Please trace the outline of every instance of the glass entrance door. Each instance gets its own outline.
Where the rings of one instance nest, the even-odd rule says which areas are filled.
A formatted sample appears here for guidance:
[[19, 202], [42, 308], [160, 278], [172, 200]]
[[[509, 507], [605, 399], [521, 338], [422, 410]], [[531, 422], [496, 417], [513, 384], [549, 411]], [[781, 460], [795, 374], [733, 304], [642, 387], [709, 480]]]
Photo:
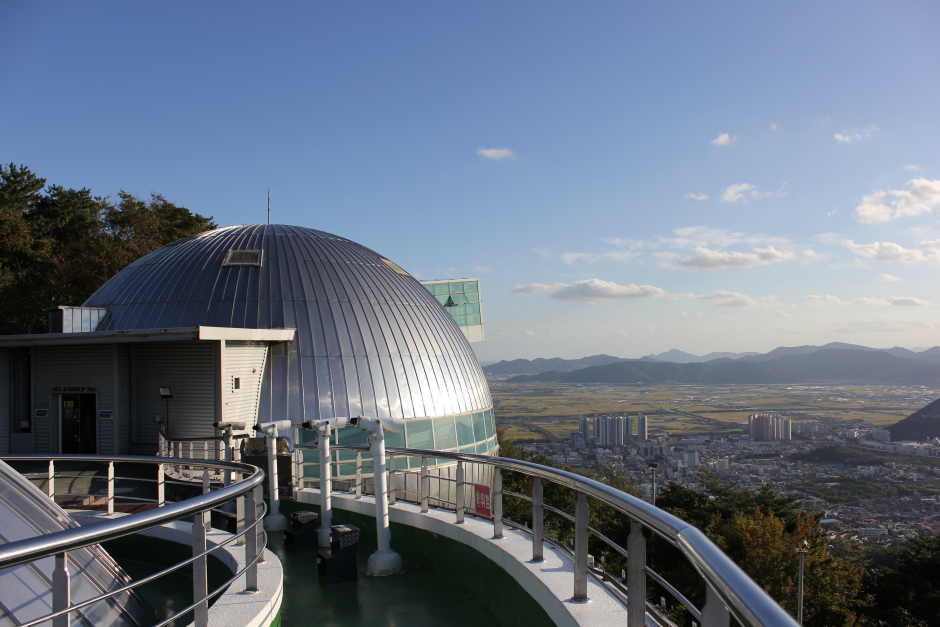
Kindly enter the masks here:
[[84, 393], [69, 393], [61, 395], [61, 431], [61, 454], [96, 454], [96, 395]]

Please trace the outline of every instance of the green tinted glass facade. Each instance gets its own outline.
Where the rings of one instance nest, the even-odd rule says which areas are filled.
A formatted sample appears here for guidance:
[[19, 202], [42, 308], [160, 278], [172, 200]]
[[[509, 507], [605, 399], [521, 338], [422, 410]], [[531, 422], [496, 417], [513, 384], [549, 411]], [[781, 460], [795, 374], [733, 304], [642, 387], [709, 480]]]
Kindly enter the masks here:
[[[385, 431], [386, 447], [392, 447], [431, 450], [460, 451], [466, 453], [486, 454], [494, 451], [497, 447], [494, 420], [492, 409], [476, 412], [447, 417], [406, 420], [404, 434]], [[352, 427], [347, 427], [333, 432], [333, 443], [343, 445], [367, 445], [368, 433]], [[346, 462], [339, 467], [338, 477], [355, 476], [356, 452], [333, 450], [331, 454], [334, 460]], [[421, 457], [407, 458], [397, 457], [394, 464], [396, 470], [420, 467]], [[316, 444], [316, 438], [314, 433], [300, 429], [300, 444]], [[362, 456], [362, 472], [369, 475], [372, 471], [372, 458], [365, 450]], [[304, 474], [309, 477], [319, 477], [319, 467], [314, 465], [306, 466]], [[314, 463], [318, 461], [317, 451], [304, 451], [304, 461]], [[452, 463], [445, 459], [428, 458], [429, 466]]]
[[458, 325], [463, 326], [482, 325], [481, 315], [479, 285], [477, 280], [429, 284], [424, 286], [448, 312]]

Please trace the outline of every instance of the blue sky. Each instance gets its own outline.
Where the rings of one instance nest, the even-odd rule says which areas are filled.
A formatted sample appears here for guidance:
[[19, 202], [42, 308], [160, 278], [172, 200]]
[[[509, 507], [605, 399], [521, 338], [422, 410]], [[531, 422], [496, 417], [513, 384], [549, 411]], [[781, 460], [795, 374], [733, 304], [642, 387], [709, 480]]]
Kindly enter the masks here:
[[473, 345], [481, 360], [607, 354], [630, 357], [677, 348], [699, 354], [840, 341], [883, 347], [940, 345], [940, 122], [937, 115], [940, 6], [934, 2], [641, 3], [153, 3], [7, 2], [0, 4], [3, 97], [0, 101], [0, 161], [22, 163], [55, 184], [90, 188], [97, 194], [158, 192], [225, 225], [265, 221], [267, 187], [271, 186], [274, 221], [328, 230], [370, 246], [421, 278], [481, 277], [487, 341]]

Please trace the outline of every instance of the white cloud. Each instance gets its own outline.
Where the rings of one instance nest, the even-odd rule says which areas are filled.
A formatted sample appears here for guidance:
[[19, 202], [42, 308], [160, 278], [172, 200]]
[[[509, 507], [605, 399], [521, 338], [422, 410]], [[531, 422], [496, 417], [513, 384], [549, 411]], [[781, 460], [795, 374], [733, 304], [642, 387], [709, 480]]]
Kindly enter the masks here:
[[517, 285], [511, 291], [518, 294], [549, 293], [554, 299], [593, 302], [611, 300], [647, 298], [653, 298], [667, 295], [666, 291], [654, 286], [644, 285], [638, 286], [634, 284], [622, 285], [598, 279], [577, 280], [574, 285], [556, 282], [551, 285], [536, 283], [529, 285]]
[[892, 296], [885, 298], [863, 298], [857, 299], [852, 303], [862, 305], [891, 306], [916, 306], [929, 305], [930, 303], [926, 301], [912, 297], [901, 297]]
[[827, 212], [827, 217], [831, 217], [837, 213], [838, 209], [838, 207], [837, 207], [832, 210], [833, 211]]
[[830, 232], [822, 233], [812, 236], [812, 239], [826, 244], [831, 244], [842, 243], [843, 241], [841, 237], [838, 233]]
[[940, 239], [936, 240], [928, 241], [919, 241], [918, 244], [919, 247], [927, 251], [927, 254], [932, 257], [936, 260], [940, 260]]
[[940, 206], [940, 180], [929, 180], [925, 178], [918, 178], [908, 182], [910, 190], [881, 190], [863, 197], [861, 204], [857, 206], [853, 214], [856, 220], [863, 223], [878, 223], [931, 212], [934, 207]]
[[778, 129], [778, 125], [776, 123], [772, 123], [770, 126], [770, 130], [776, 130]]
[[840, 133], [835, 133], [835, 138], [838, 143], [852, 143], [866, 138], [870, 138], [874, 132], [880, 129], [875, 125], [871, 125], [867, 127], [859, 129], [854, 129]]
[[779, 250], [772, 246], [765, 248], [753, 248], [754, 252], [744, 252], [715, 250], [700, 246], [691, 248], [692, 256], [676, 259], [677, 267], [665, 262], [661, 263], [661, 267], [696, 270], [718, 270], [734, 268], [748, 268], [789, 261], [810, 260], [816, 256], [815, 252], [808, 249], [800, 253], [784, 250]]
[[721, 133], [718, 137], [710, 142], [713, 145], [720, 146], [724, 146], [729, 145], [734, 142], [737, 138], [732, 136], [728, 133]]
[[784, 311], [780, 310], [776, 310], [772, 312], [772, 315], [779, 317], [789, 318], [793, 316], [792, 315]]
[[847, 304], [838, 297], [826, 294], [828, 295], [807, 295], [806, 297], [809, 301], [809, 306], [822, 306], [832, 304], [840, 305]]
[[490, 273], [494, 272], [494, 268], [480, 265], [476, 265], [471, 268], [475, 273], [484, 274]]
[[930, 302], [912, 297], [906, 297], [890, 296], [886, 298], [865, 297], [856, 299], [853, 301], [843, 301], [838, 296], [828, 295], [806, 295], [810, 306], [841, 305], [854, 305], [887, 306], [917, 306], [930, 305]]
[[748, 183], [744, 183], [740, 184], [733, 184], [723, 190], [721, 198], [722, 202], [736, 202], [740, 201], [747, 202], [746, 194], [749, 192], [752, 197], [759, 197], [760, 193], [757, 191], [757, 187]]
[[715, 292], [715, 294], [706, 298], [713, 298], [717, 299], [715, 303], [718, 306], [724, 307], [739, 308], [756, 306], [758, 301], [744, 294], [737, 292]]
[[907, 264], [927, 261], [928, 257], [924, 253], [919, 250], [913, 249], [907, 249], [898, 244], [890, 242], [875, 242], [871, 244], [857, 244], [852, 240], [845, 240], [844, 244], [855, 254], [877, 261], [905, 263]]
[[901, 279], [892, 275], [883, 273], [876, 276], [878, 281], [885, 282], [899, 282]]
[[681, 310], [676, 313], [681, 317], [701, 317], [704, 315], [700, 312], [697, 312], [691, 313]]
[[640, 250], [616, 250], [603, 253], [591, 253], [577, 252], [563, 253], [559, 256], [566, 264], [571, 265], [580, 260], [583, 260], [591, 263], [606, 260], [626, 262], [643, 254]]
[[686, 199], [690, 199], [698, 201], [703, 201], [708, 199], [710, 197], [705, 193], [701, 193], [697, 194], [693, 193], [688, 193], [685, 197]]
[[483, 158], [498, 161], [502, 161], [508, 159], [516, 159], [517, 157], [513, 150], [506, 148], [481, 148], [477, 151], [477, 155]]
[[920, 165], [918, 164], [910, 164], [903, 166], [904, 171], [905, 170], [912, 171], [921, 171], [922, 169]]

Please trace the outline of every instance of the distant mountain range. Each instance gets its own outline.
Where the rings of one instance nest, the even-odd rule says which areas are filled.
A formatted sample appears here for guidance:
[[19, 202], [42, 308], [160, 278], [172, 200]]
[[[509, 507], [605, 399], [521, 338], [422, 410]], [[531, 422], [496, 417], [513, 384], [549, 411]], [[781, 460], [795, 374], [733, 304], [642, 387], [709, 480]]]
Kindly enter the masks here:
[[885, 349], [878, 349], [838, 342], [834, 342], [820, 346], [779, 347], [767, 353], [746, 352], [742, 353], [713, 352], [703, 356], [698, 356], [675, 349], [658, 354], [649, 355], [636, 359], [621, 358], [608, 355], [598, 355], [572, 360], [558, 358], [529, 360], [521, 359], [491, 363], [483, 368], [484, 373], [498, 375], [530, 375], [553, 371], [561, 373], [571, 372], [591, 367], [623, 362], [641, 362], [683, 364], [705, 364], [716, 365], [746, 362], [758, 363], [772, 361], [784, 356], [807, 355], [828, 350], [851, 350], [886, 354], [926, 365], [940, 366], [940, 346], [916, 352], [900, 347]]
[[897, 384], [937, 384], [940, 380], [940, 365], [932, 365], [895, 356], [886, 352], [850, 349], [825, 349], [806, 354], [786, 354], [772, 359], [759, 361], [733, 360], [715, 362], [682, 364], [636, 360], [624, 361], [567, 372], [549, 371], [534, 375], [523, 375], [512, 378], [508, 382], [644, 383], [766, 384], [771, 383], [798, 383], [827, 382]]
[[891, 434], [892, 441], [912, 440], [917, 441], [926, 441], [940, 436], [940, 398], [902, 420], [887, 427]]
[[[940, 380], [940, 346], [918, 353], [901, 348], [877, 349], [834, 342], [824, 346], [781, 347], [765, 354], [752, 354], [734, 359], [722, 357], [705, 362], [680, 363], [648, 359], [626, 360], [604, 355], [593, 356], [582, 360], [518, 360], [493, 364], [483, 370], [490, 374], [514, 374], [525, 368], [528, 372], [510, 379], [510, 382], [638, 383], [700, 383], [717, 384], [843, 382], [894, 384], [937, 384]], [[548, 364], [557, 364], [565, 369], [536, 371]], [[581, 365], [593, 360], [597, 365]]]

